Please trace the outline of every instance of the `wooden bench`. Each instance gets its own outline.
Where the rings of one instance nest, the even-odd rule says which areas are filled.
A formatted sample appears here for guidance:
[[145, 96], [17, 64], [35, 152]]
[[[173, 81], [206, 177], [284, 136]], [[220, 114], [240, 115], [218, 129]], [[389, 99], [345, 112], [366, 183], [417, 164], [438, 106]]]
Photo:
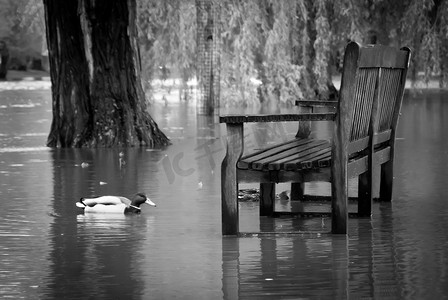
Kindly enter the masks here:
[[[346, 47], [344, 57], [340, 96], [334, 113], [312, 113], [269, 115], [228, 115], [220, 116], [220, 123], [226, 123], [227, 133], [227, 152], [222, 164], [221, 176], [222, 202], [222, 235], [237, 235], [239, 231], [238, 192], [239, 183], [260, 183], [260, 215], [268, 215], [273, 212], [275, 196], [275, 183], [291, 182], [294, 192], [302, 193], [305, 182], [320, 181], [331, 182], [331, 203], [332, 233], [347, 234], [348, 204], [348, 179], [358, 177], [358, 215], [371, 216], [373, 173], [375, 168], [381, 168], [380, 199], [389, 202], [392, 196], [393, 169], [395, 133], [400, 111], [410, 57], [410, 48], [397, 49], [379, 45], [362, 46], [351, 41]], [[242, 157], [244, 146], [243, 124], [249, 122], [322, 121], [334, 121], [332, 141], [307, 138], [299, 138], [246, 155]], [[330, 101], [298, 101], [298, 104], [311, 105], [336, 105]]]

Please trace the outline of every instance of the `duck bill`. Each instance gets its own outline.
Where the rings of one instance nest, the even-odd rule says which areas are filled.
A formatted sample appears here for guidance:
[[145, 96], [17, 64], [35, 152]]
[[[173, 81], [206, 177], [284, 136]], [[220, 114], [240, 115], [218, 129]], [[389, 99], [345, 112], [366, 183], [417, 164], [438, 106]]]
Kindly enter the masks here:
[[147, 197], [145, 203], [151, 206], [157, 207], [155, 206], [157, 205], [153, 202], [148, 198]]

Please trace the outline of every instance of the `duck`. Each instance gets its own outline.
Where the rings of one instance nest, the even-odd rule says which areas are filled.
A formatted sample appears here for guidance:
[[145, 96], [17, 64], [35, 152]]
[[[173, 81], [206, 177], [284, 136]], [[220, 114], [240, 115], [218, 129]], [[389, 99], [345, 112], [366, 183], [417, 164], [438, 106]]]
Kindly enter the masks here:
[[137, 193], [132, 200], [125, 197], [119, 196], [101, 196], [89, 198], [84, 197], [79, 200], [76, 204], [76, 206], [83, 209], [85, 213], [114, 213], [133, 214], [137, 214], [141, 213], [140, 204], [147, 204], [156, 208], [156, 204], [149, 199], [144, 193]]

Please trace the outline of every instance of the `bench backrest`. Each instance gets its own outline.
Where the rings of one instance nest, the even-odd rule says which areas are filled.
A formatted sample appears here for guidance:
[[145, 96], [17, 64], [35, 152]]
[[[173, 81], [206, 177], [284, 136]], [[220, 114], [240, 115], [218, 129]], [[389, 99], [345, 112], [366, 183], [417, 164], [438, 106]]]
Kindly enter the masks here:
[[368, 146], [370, 138], [375, 134], [380, 139], [376, 142], [383, 142], [393, 138], [397, 123], [402, 100], [411, 51], [407, 48], [398, 49], [380, 45], [361, 46], [356, 43], [352, 42], [347, 45], [344, 58], [344, 65], [342, 77], [339, 110], [342, 117], [342, 127], [349, 142], [349, 154], [363, 149]]

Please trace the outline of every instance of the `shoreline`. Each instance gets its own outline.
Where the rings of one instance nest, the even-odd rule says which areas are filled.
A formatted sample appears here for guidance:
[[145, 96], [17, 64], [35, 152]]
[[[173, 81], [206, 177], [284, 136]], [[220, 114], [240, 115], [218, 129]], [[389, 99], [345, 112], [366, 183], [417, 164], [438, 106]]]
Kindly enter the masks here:
[[[22, 71], [12, 70], [8, 70], [7, 79], [2, 82], [31, 81], [51, 81], [50, 73], [45, 71], [33, 70]], [[438, 79], [433, 79], [428, 82], [428, 84], [422, 81], [418, 81], [413, 84], [411, 80], [406, 80], [406, 84], [405, 89], [410, 90], [433, 89], [448, 90], [448, 87], [440, 88]], [[341, 89], [340, 88], [341, 80], [340, 74], [332, 78], [333, 83], [337, 90]], [[170, 78], [165, 81], [166, 86], [178, 82], [178, 79]], [[160, 80], [155, 78], [155, 86], [160, 85]], [[193, 80], [190, 84], [194, 85], [197, 82]]]

